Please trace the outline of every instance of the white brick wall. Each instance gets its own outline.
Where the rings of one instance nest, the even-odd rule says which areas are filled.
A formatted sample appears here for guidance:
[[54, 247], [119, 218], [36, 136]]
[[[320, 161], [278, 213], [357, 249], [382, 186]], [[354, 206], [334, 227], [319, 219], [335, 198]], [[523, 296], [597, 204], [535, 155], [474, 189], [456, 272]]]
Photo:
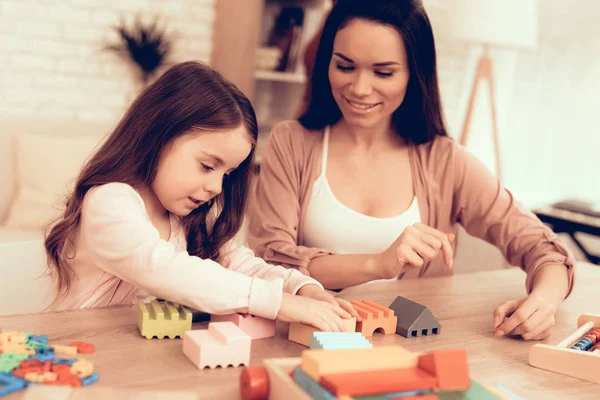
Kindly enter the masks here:
[[210, 60], [215, 0], [14, 0], [0, 0], [0, 118], [14, 118], [72, 120], [81, 120], [113, 123], [123, 114], [134, 85], [134, 69], [114, 54], [101, 51], [106, 41], [114, 41], [116, 35], [112, 29], [122, 16], [130, 24], [136, 12], [140, 12], [146, 21], [158, 14], [162, 17], [168, 32], [176, 32], [173, 61], [183, 61], [192, 59], [206, 62]]

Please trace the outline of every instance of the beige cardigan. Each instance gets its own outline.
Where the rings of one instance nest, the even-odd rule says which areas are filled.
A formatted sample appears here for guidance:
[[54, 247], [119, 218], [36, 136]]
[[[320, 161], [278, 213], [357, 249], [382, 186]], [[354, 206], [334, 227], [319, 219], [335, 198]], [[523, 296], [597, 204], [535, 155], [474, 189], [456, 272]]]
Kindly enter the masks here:
[[[446, 233], [456, 233], [459, 223], [471, 234], [498, 247], [510, 264], [519, 266], [527, 273], [526, 290], [531, 291], [536, 273], [546, 264], [564, 264], [568, 269], [570, 294], [574, 279], [574, 262], [573, 257], [554, 232], [540, 222], [536, 216], [518, 205], [510, 192], [473, 156], [449, 137], [438, 137], [431, 142], [421, 145], [411, 145], [409, 151], [414, 187], [423, 223]], [[323, 137], [323, 132], [306, 130], [296, 121], [285, 121], [274, 126], [261, 162], [261, 173], [251, 199], [248, 215], [248, 244], [253, 251], [268, 262], [298, 269], [310, 276], [309, 263], [315, 257], [334, 254], [330, 249], [304, 247], [303, 224], [313, 184], [320, 172]], [[420, 268], [407, 270], [402, 279], [450, 275], [454, 273], [445, 264], [441, 254]]]

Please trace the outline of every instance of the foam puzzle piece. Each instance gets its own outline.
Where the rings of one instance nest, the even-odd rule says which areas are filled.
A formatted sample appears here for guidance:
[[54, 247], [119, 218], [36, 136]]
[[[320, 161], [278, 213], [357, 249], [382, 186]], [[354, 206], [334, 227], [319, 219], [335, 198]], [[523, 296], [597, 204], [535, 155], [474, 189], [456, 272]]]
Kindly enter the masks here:
[[[314, 332], [318, 332], [318, 329], [312, 326], [295, 322], [291, 322], [289, 326], [288, 340], [293, 341], [302, 345], [309, 347], [311, 342], [312, 336]], [[347, 332], [355, 332], [356, 327], [357, 325], [356, 318], [349, 318], [342, 320], [345, 326]]]
[[141, 299], [136, 306], [137, 322], [140, 334], [148, 339], [152, 339], [155, 336], [160, 339], [167, 337], [171, 339], [178, 337], [182, 338], [185, 331], [191, 330], [192, 320], [192, 314], [190, 310], [180, 305], [177, 307], [172, 302], [166, 302], [163, 304], [155, 300], [146, 305]]
[[374, 332], [377, 330], [381, 331], [385, 334], [392, 334], [396, 332], [397, 319], [392, 310], [366, 299], [361, 301], [353, 300], [351, 303], [362, 318], [362, 321], [357, 322], [356, 332], [361, 332], [364, 336], [369, 337], [373, 336]]
[[371, 348], [374, 346], [359, 332], [313, 332], [311, 339], [310, 348], [313, 349], [334, 350], [360, 348]]
[[248, 366], [250, 357], [251, 341], [251, 337], [232, 322], [228, 321], [224, 322], [211, 322], [206, 330], [189, 330], [184, 333], [183, 342], [183, 352], [200, 370], [206, 367], [215, 368], [218, 366], [225, 367], [231, 365], [235, 367], [242, 365]]
[[336, 396], [343, 396], [341, 395], [354, 396], [380, 394], [395, 392], [432, 389], [435, 387], [437, 380], [435, 376], [417, 367], [409, 368], [384, 369], [367, 371], [347, 372], [332, 374], [325, 374], [321, 376], [320, 384]]
[[306, 350], [302, 354], [301, 368], [318, 383], [322, 375], [341, 373], [349, 373], [353, 372], [404, 368], [413, 368], [418, 366], [418, 355], [400, 346], [393, 345], [391, 346], [378, 346], [373, 348], [355, 349], [345, 349], [333, 351], [321, 350]]
[[419, 367], [436, 377], [437, 381], [436, 385], [436, 389], [444, 391], [448, 391], [467, 390], [471, 383], [469, 375], [469, 370], [466, 350], [462, 349], [450, 349], [446, 350], [439, 350], [419, 355]]
[[275, 320], [272, 320], [248, 314], [230, 314], [226, 315], [211, 315], [210, 322], [218, 322], [231, 321], [250, 336], [254, 340], [271, 337], [275, 336]]
[[397, 318], [396, 333], [405, 337], [418, 337], [422, 335], [438, 334], [442, 331], [439, 323], [428, 308], [423, 305], [412, 301], [401, 296], [397, 296], [390, 306]]
[[29, 384], [25, 380], [11, 375], [8, 373], [0, 372], [0, 396], [6, 395], [20, 390], [25, 388]]

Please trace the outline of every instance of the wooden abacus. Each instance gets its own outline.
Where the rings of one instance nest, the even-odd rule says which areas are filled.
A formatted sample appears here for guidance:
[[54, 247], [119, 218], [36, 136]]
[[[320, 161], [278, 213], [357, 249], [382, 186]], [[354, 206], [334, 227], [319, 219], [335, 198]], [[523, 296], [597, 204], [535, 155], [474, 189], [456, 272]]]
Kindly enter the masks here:
[[[600, 314], [582, 314], [578, 319], [577, 325], [578, 329], [555, 346], [540, 344], [536, 344], [531, 347], [529, 353], [529, 363], [534, 367], [585, 380], [600, 384], [600, 376], [597, 372], [600, 367], [600, 349], [594, 350], [596, 343], [600, 343], [600, 335], [593, 334], [589, 335], [592, 330], [597, 329], [600, 331]], [[587, 336], [589, 340], [583, 340]]]

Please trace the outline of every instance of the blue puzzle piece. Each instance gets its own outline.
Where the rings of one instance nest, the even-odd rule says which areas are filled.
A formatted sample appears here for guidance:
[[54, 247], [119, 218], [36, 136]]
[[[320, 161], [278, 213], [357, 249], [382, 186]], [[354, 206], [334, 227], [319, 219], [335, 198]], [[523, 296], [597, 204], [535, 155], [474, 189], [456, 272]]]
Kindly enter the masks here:
[[27, 339], [27, 341], [34, 341], [42, 343], [47, 345], [48, 343], [47, 335], [38, 335], [28, 334]]
[[38, 349], [37, 350], [37, 354], [34, 355], [30, 358], [34, 359], [38, 359], [38, 360], [43, 363], [45, 361], [50, 360], [54, 360], [55, 355], [54, 350], [54, 348], [50, 347], [42, 347]]
[[27, 382], [24, 380], [7, 373], [0, 373], [0, 396], [6, 395], [13, 392], [24, 389], [27, 385]]
[[71, 365], [77, 361], [77, 359], [75, 358], [65, 359], [67, 358], [59, 358], [54, 361], [54, 364], [64, 364]]
[[92, 373], [92, 374], [85, 378], [81, 379], [82, 385], [85, 386], [89, 385], [98, 381], [98, 374], [96, 373]]

